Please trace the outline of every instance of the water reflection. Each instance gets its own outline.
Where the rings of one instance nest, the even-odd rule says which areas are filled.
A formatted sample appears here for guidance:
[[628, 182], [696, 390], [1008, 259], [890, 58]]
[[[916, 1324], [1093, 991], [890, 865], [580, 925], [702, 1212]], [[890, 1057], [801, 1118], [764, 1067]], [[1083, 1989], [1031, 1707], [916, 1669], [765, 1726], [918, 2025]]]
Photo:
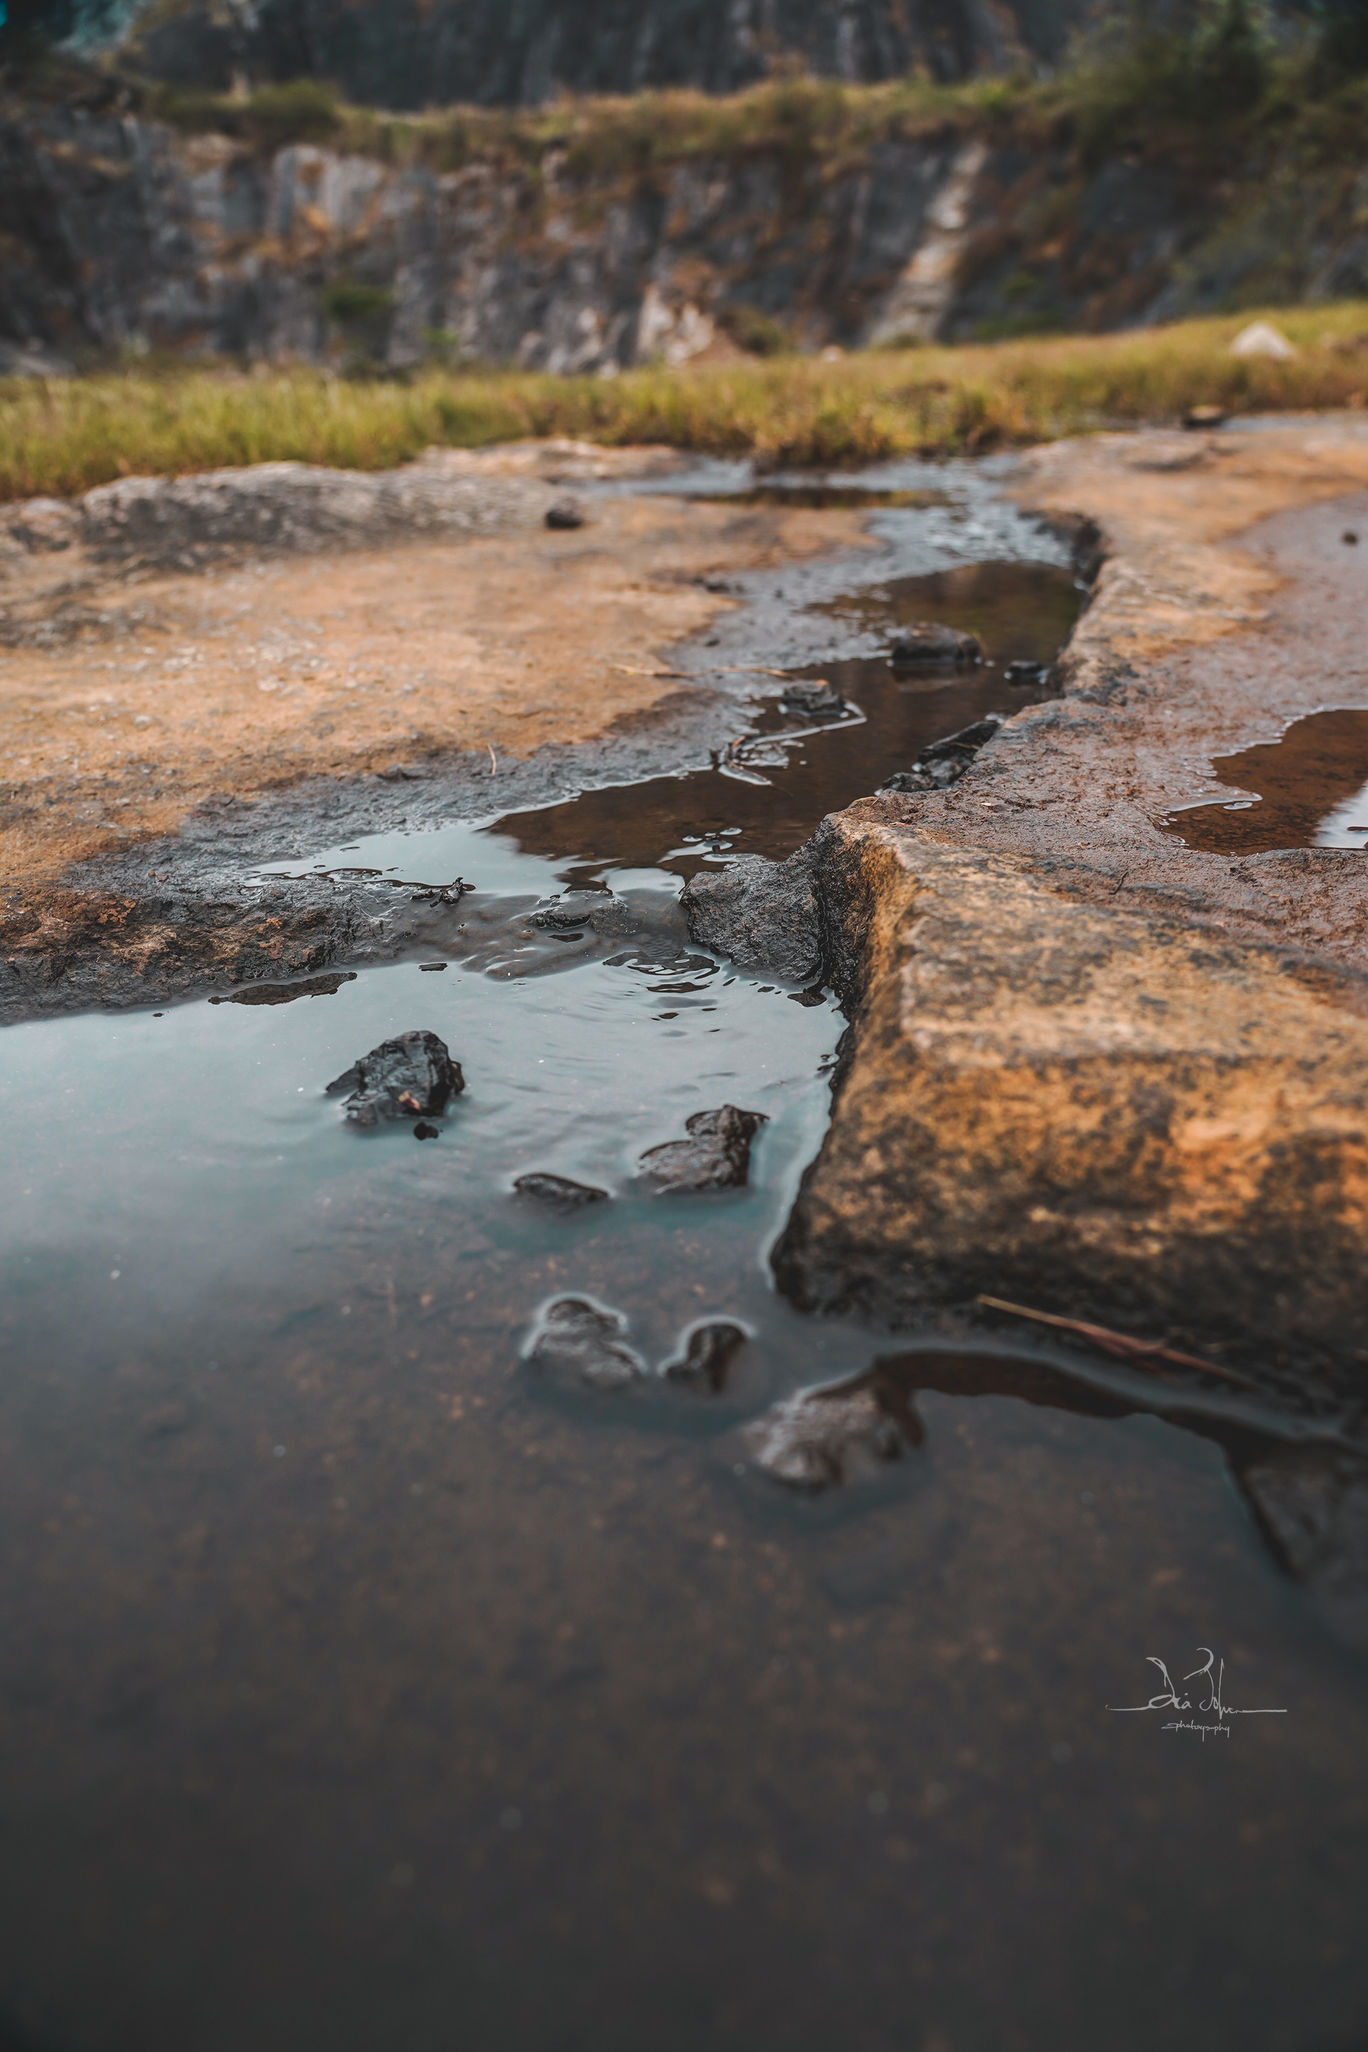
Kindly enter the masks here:
[[1212, 761], [1215, 779], [1246, 794], [1236, 801], [1203, 804], [1168, 814], [1160, 823], [1194, 849], [1225, 854], [1246, 854], [1290, 848], [1363, 848], [1368, 842], [1368, 711], [1333, 708], [1296, 719], [1277, 742], [1256, 745]]

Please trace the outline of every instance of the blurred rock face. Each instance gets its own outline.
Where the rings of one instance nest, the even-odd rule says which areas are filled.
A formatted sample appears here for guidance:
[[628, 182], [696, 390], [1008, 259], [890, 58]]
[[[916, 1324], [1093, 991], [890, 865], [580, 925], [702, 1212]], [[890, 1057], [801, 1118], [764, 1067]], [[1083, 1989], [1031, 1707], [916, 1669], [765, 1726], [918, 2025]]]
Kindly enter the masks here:
[[492, 0], [264, 0], [257, 7], [226, 6], [219, 0], [192, 0], [180, 12], [150, 28], [141, 41], [145, 62], [155, 74], [184, 85], [225, 87], [240, 68], [261, 81], [314, 75], [335, 82], [353, 102], [406, 109], [456, 101], [533, 105], [562, 91], [623, 93], [664, 86], [691, 86], [719, 93], [752, 84], [785, 60], [827, 77], [867, 81], [897, 76], [918, 65], [941, 79], [1058, 60], [1071, 32], [1096, 11], [1095, 0], [927, 0], [915, 8], [886, 0], [584, 0], [532, 0], [515, 10]]

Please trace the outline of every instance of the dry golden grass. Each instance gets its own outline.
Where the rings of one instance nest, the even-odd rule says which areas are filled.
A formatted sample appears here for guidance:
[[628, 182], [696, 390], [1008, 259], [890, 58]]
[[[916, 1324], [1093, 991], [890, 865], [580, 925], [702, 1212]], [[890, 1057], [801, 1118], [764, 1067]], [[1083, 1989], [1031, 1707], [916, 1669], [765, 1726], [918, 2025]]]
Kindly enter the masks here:
[[1289, 361], [1233, 357], [1228, 344], [1251, 313], [1120, 335], [1019, 340], [989, 345], [868, 352], [829, 361], [798, 356], [673, 370], [646, 368], [612, 379], [425, 370], [408, 381], [348, 381], [303, 368], [248, 373], [206, 368], [127, 372], [61, 381], [0, 382], [0, 498], [73, 494], [126, 474], [178, 474], [284, 458], [372, 471], [408, 460], [430, 445], [477, 446], [524, 436], [567, 435], [613, 444], [662, 441], [684, 449], [797, 465], [850, 464], [905, 454], [952, 454], [1021, 445], [1104, 428], [1178, 419], [1191, 405], [1215, 404], [1235, 413], [1362, 406], [1368, 393], [1368, 303], [1352, 302], [1269, 313], [1298, 349]]

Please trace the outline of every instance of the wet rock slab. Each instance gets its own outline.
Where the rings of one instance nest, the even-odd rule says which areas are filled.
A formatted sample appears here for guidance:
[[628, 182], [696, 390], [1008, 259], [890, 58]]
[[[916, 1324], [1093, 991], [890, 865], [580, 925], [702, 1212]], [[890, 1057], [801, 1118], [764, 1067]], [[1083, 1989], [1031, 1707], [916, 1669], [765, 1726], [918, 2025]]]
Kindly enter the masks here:
[[624, 1389], [645, 1375], [644, 1361], [625, 1341], [627, 1321], [622, 1314], [582, 1298], [568, 1296], [555, 1300], [543, 1312], [523, 1356], [526, 1366], [551, 1383], [566, 1388], [586, 1388], [606, 1392]]
[[665, 1194], [682, 1194], [744, 1187], [748, 1180], [751, 1144], [766, 1116], [727, 1104], [716, 1110], [696, 1113], [685, 1121], [687, 1138], [651, 1148], [640, 1157], [639, 1167], [642, 1177]]
[[451, 1097], [464, 1090], [464, 1078], [459, 1064], [453, 1060], [443, 1040], [428, 1030], [415, 1030], [381, 1043], [325, 1088], [328, 1096], [346, 1096], [343, 1108], [349, 1124], [369, 1128], [381, 1122], [441, 1115]]
[[819, 976], [821, 964], [821, 933], [815, 875], [809, 851], [803, 850], [779, 864], [757, 855], [740, 856], [723, 871], [700, 871], [687, 886], [681, 898], [692, 940], [732, 959], [743, 969], [768, 973], [807, 984]]
[[853, 1036], [826, 1137], [773, 1259], [783, 1288], [806, 1309], [853, 1310], [899, 1326], [934, 1304], [973, 1302], [979, 1292], [1149, 1335], [1162, 1331], [1187, 1352], [1228, 1343], [1262, 1387], [1296, 1376], [1296, 1363], [1356, 1362], [1362, 1343], [1362, 1255], [1368, 1228], [1368, 990], [1361, 976], [1159, 915], [1078, 900], [1056, 867], [1011, 854], [956, 848], [882, 814], [877, 799], [825, 823], [817, 838], [837, 976], [854, 1011]]

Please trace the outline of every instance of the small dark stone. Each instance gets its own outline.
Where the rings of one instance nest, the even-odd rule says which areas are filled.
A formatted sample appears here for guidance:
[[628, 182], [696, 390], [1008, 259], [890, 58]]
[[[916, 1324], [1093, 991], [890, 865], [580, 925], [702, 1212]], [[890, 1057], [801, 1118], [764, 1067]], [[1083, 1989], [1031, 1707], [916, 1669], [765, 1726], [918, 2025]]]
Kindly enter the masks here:
[[448, 965], [445, 961], [431, 961], [419, 964], [420, 970], [425, 973], [435, 973], [444, 971]]
[[1189, 429], [1210, 429], [1220, 427], [1228, 417], [1226, 410], [1218, 405], [1210, 404], [1197, 404], [1188, 408], [1183, 418], [1183, 425]]
[[547, 510], [545, 516], [545, 526], [552, 530], [573, 530], [584, 526], [586, 517], [581, 504], [570, 496], [554, 502]]
[[1345, 530], [1342, 535], [1342, 543], [1346, 545], [1357, 546], [1359, 539], [1358, 532], [1351, 530]]
[[981, 645], [976, 637], [941, 624], [918, 622], [901, 629], [892, 642], [888, 659], [894, 667], [909, 667], [942, 665], [967, 666], [979, 662], [982, 657]]
[[840, 719], [846, 711], [846, 702], [840, 691], [825, 679], [811, 680], [796, 680], [786, 685], [781, 697], [781, 706], [784, 711], [798, 714], [806, 718], [817, 720]]
[[518, 1195], [562, 1211], [574, 1210], [609, 1199], [609, 1192], [595, 1186], [590, 1186], [551, 1173], [531, 1172], [515, 1178], [513, 1188]]
[[802, 1391], [774, 1405], [744, 1429], [741, 1436], [755, 1466], [775, 1480], [791, 1488], [810, 1493], [850, 1482], [901, 1458], [909, 1446], [921, 1443], [922, 1428], [914, 1410], [907, 1401], [893, 1401], [877, 1376], [866, 1375], [834, 1388]]
[[640, 1172], [667, 1194], [743, 1187], [747, 1184], [751, 1143], [760, 1126], [767, 1122], [765, 1116], [724, 1104], [720, 1109], [695, 1114], [684, 1122], [689, 1139], [666, 1143], [646, 1151], [639, 1160]]
[[604, 1391], [623, 1389], [644, 1375], [644, 1364], [638, 1355], [622, 1341], [628, 1321], [618, 1312], [601, 1308], [584, 1299], [569, 1297], [556, 1300], [546, 1308], [524, 1354], [525, 1363], [562, 1385], [585, 1386]]
[[348, 1093], [344, 1107], [348, 1122], [360, 1126], [373, 1126], [383, 1120], [442, 1114], [448, 1099], [464, 1090], [463, 1073], [438, 1035], [419, 1029], [379, 1045], [326, 1087], [328, 1096]]
[[724, 1389], [733, 1358], [749, 1337], [744, 1328], [729, 1320], [710, 1320], [691, 1326], [682, 1337], [679, 1355], [664, 1364], [663, 1373], [670, 1379], [687, 1383], [698, 1389], [718, 1393]]
[[1048, 674], [1048, 666], [1025, 660], [1015, 660], [1005, 665], [1004, 678], [1009, 685], [1020, 687], [1031, 687], [1043, 682]]
[[440, 1136], [439, 1128], [424, 1121], [421, 1121], [414, 1126], [414, 1137], [420, 1141], [434, 1139]]

